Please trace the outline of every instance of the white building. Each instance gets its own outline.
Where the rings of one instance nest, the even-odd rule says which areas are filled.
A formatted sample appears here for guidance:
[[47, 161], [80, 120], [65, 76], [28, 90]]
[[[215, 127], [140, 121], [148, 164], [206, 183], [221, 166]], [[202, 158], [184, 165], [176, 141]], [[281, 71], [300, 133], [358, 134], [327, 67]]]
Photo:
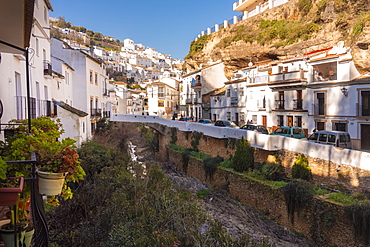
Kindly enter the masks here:
[[71, 49], [71, 48], [61, 41], [53, 39], [52, 46], [52, 51], [53, 57], [65, 62], [67, 64], [73, 69], [73, 80], [72, 84], [73, 92], [73, 98], [70, 104], [73, 107], [89, 114], [86, 118], [85, 122], [80, 125], [82, 135], [86, 135], [86, 138], [91, 138], [95, 132], [96, 124], [102, 116], [103, 111], [106, 111], [107, 107], [107, 103], [103, 99], [108, 79], [105, 66], [102, 60], [97, 59], [80, 50]]
[[[23, 120], [29, 117], [34, 118], [41, 116], [52, 116], [53, 105], [51, 88], [52, 82], [52, 69], [50, 61], [50, 32], [48, 28], [49, 24], [49, 10], [53, 10], [49, 0], [43, 1], [19, 1], [15, 2], [11, 1], [2, 2], [1, 7], [0, 21], [8, 24], [0, 27], [0, 50], [1, 54], [0, 73], [1, 78], [0, 83], [5, 90], [0, 90], [0, 98], [3, 108], [3, 113], [1, 117], [1, 123], [3, 124], [13, 119]], [[27, 92], [29, 93], [29, 105], [27, 101]], [[33, 8], [33, 14], [29, 15], [29, 12]], [[25, 63], [28, 57], [30, 63]], [[1, 131], [0, 138], [4, 137]], [[28, 68], [29, 74], [25, 73]]]

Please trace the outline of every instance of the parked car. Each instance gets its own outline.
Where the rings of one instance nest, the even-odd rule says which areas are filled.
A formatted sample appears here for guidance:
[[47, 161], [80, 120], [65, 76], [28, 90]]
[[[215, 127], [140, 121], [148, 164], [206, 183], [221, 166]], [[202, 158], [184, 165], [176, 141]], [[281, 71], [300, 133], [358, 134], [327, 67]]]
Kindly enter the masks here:
[[270, 134], [271, 135], [280, 135], [288, 137], [292, 137], [294, 138], [301, 139], [306, 137], [306, 134], [304, 130], [300, 127], [278, 127], [275, 131]]
[[234, 122], [227, 120], [217, 120], [214, 125], [214, 126], [225, 127], [239, 128]]
[[245, 125], [241, 127], [240, 128], [240, 129], [251, 130], [255, 132], [264, 133], [262, 134], [267, 134], [269, 133], [266, 127], [262, 125], [248, 124]]
[[199, 118], [198, 123], [208, 124], [212, 124], [214, 122], [212, 120], [208, 119], [200, 119]]
[[186, 117], [181, 117], [181, 119], [180, 117], [178, 121], [185, 121], [188, 122], [186, 121], [191, 121], [191, 119]]
[[309, 140], [307, 141], [318, 143], [332, 145], [337, 147], [348, 148], [352, 148], [351, 139], [350, 135], [348, 132], [338, 131], [317, 131], [313, 133], [307, 138]]

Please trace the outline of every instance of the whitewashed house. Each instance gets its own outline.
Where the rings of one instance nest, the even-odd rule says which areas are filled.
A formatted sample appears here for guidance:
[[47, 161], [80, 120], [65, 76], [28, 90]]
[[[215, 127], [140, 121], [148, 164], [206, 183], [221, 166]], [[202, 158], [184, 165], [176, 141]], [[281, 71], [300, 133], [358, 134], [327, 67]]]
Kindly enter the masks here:
[[[183, 104], [185, 100], [186, 108], [186, 117], [189, 117], [196, 121], [201, 118], [211, 119], [211, 106], [210, 97], [209, 93], [215, 90], [215, 89], [223, 87], [224, 83], [228, 81], [224, 73], [224, 64], [220, 62], [216, 63], [205, 67], [200, 70], [193, 72], [183, 76], [182, 91], [180, 95], [180, 104]], [[204, 94], [207, 97], [203, 97]]]
[[[22, 120], [30, 117], [35, 118], [41, 116], [51, 116], [52, 110], [52, 94], [51, 90], [52, 78], [52, 67], [50, 61], [50, 32], [48, 28], [49, 24], [49, 10], [53, 10], [49, 0], [42, 1], [38, 1], [6, 1], [1, 3], [1, 13], [0, 21], [8, 24], [0, 27], [0, 50], [1, 54], [0, 71], [0, 83], [5, 90], [0, 90], [0, 98], [3, 111], [2, 110], [1, 123], [6, 123], [10, 120], [15, 119]], [[30, 96], [28, 105], [27, 98], [28, 91]], [[25, 63], [28, 57], [30, 63]], [[1, 132], [1, 138], [3, 138], [3, 132]], [[29, 74], [26, 73], [27, 66]]]

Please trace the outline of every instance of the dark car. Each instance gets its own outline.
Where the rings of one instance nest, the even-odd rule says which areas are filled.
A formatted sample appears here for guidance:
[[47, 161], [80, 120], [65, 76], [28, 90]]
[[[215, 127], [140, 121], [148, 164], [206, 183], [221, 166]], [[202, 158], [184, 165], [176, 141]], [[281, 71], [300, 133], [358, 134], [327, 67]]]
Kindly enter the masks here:
[[181, 117], [181, 119], [180, 117], [178, 121], [185, 121], [188, 122], [186, 121], [191, 121], [191, 119], [186, 117]]
[[214, 122], [212, 120], [208, 119], [200, 119], [199, 118], [198, 123], [208, 124], [212, 124]]
[[227, 120], [217, 120], [214, 125], [215, 126], [222, 127], [226, 127], [239, 128], [236, 124], [231, 121]]
[[262, 125], [248, 124], [247, 124], [243, 126], [239, 129], [250, 130], [251, 130], [255, 132], [259, 132], [264, 134], [268, 134], [268, 131], [266, 127]]

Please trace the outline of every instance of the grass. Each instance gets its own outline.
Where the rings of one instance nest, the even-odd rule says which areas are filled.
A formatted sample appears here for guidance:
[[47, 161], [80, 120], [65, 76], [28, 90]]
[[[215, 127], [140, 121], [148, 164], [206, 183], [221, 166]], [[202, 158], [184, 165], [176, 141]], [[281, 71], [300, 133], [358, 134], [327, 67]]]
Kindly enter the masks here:
[[337, 202], [342, 204], [347, 205], [351, 204], [355, 202], [355, 198], [353, 196], [340, 192], [336, 192], [334, 193], [330, 193], [327, 199], [330, 201]]
[[196, 196], [200, 198], [202, 198], [206, 197], [210, 194], [210, 190], [208, 189], [203, 189], [198, 191], [197, 190]]
[[319, 25], [312, 22], [309, 23], [297, 21], [292, 21], [282, 20], [278, 21], [274, 20], [261, 20], [255, 24], [258, 26], [257, 30], [253, 30], [251, 26], [247, 26], [241, 25], [235, 28], [232, 32], [230, 36], [223, 39], [217, 46], [223, 48], [224, 48], [238, 41], [242, 40], [247, 43], [255, 41], [263, 45], [273, 40], [280, 39], [275, 46], [278, 47], [284, 46], [298, 42], [301, 40], [305, 40], [309, 39], [311, 34], [319, 30]]

